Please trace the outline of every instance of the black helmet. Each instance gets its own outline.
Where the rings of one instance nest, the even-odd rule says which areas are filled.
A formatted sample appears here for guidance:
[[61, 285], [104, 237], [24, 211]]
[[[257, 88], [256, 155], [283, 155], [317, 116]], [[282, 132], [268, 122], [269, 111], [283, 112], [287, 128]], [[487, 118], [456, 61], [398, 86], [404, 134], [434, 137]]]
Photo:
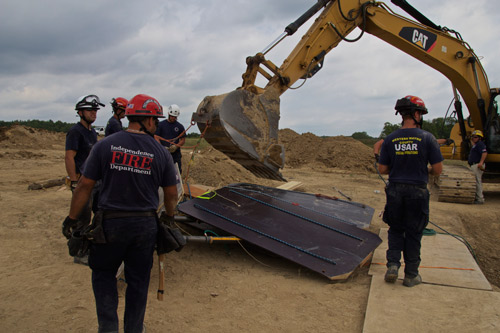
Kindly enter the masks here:
[[397, 100], [395, 107], [396, 113], [400, 113], [401, 115], [412, 114], [416, 111], [420, 111], [423, 115], [429, 113], [422, 99], [416, 96], [408, 95], [403, 98]]

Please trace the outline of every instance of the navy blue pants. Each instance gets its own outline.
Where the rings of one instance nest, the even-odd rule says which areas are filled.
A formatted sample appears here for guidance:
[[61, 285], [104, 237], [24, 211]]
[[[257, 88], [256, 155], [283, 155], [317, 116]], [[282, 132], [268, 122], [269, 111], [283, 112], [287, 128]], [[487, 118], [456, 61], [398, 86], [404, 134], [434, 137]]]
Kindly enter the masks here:
[[386, 189], [386, 194], [387, 202], [385, 208], [383, 219], [389, 226], [388, 235], [388, 249], [386, 253], [387, 265], [396, 265], [400, 268], [401, 251], [405, 262], [405, 275], [412, 277], [418, 275], [418, 270], [421, 260], [420, 256], [421, 242], [423, 231], [428, 224], [429, 212], [429, 193], [426, 185], [418, 185], [394, 183], [390, 183]]
[[89, 258], [89, 265], [92, 270], [92, 282], [96, 305], [99, 328], [99, 332], [109, 332], [118, 331], [119, 324], [117, 312], [118, 302], [118, 297], [116, 273], [123, 260], [125, 266], [124, 272], [127, 285], [125, 299], [124, 332], [142, 332], [143, 324], [146, 308], [150, 274], [153, 262], [153, 253], [155, 248], [157, 229], [155, 217], [128, 217], [126, 218], [103, 220], [103, 226], [106, 237], [107, 244], [91, 244]]

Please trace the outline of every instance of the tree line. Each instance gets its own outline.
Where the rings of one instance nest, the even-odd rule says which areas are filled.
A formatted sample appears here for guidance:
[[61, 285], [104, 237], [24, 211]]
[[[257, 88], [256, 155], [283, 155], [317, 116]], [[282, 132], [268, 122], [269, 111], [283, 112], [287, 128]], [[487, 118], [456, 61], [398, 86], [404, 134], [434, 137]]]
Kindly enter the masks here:
[[67, 123], [59, 121], [55, 122], [51, 120], [45, 121], [47, 120], [24, 120], [4, 121], [0, 120], [0, 127], [10, 127], [14, 125], [21, 125], [33, 128], [42, 129], [55, 132], [67, 132], [75, 123]]
[[[457, 120], [453, 118], [435, 118], [430, 121], [424, 120], [421, 128], [433, 134], [437, 138], [449, 138], [451, 131]], [[401, 127], [400, 123], [393, 124], [386, 122], [380, 134], [377, 138], [372, 137], [365, 132], [356, 132], [352, 134], [353, 138], [362, 142], [368, 145], [372, 145], [377, 141], [382, 138], [384, 138], [393, 132]]]
[[[75, 124], [58, 121], [47, 120], [24, 120], [4, 121], [0, 120], [0, 127], [9, 127], [13, 125], [21, 125], [34, 128], [43, 129], [55, 132], [66, 132]], [[456, 124], [456, 119], [450, 118], [435, 118], [430, 121], [424, 120], [422, 128], [431, 133], [437, 138], [449, 138], [452, 127]], [[386, 122], [379, 136], [377, 137], [372, 137], [365, 132], [356, 132], [352, 134], [353, 138], [366, 144], [371, 145], [381, 138], [384, 138], [391, 133], [401, 127], [400, 123], [393, 124]], [[188, 133], [187, 138], [199, 138], [200, 134], [198, 133]]]

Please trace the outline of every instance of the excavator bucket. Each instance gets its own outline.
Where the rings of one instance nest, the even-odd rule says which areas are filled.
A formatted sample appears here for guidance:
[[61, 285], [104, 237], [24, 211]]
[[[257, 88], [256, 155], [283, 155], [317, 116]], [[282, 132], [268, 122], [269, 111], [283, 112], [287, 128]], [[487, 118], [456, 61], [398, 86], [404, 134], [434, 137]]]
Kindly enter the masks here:
[[244, 89], [238, 89], [223, 95], [205, 97], [192, 117], [193, 121], [197, 122], [199, 128], [204, 137], [212, 146], [243, 166], [258, 177], [284, 181], [279, 169], [284, 167], [285, 158], [284, 147], [278, 143], [279, 101], [279, 95], [270, 90], [258, 95]]

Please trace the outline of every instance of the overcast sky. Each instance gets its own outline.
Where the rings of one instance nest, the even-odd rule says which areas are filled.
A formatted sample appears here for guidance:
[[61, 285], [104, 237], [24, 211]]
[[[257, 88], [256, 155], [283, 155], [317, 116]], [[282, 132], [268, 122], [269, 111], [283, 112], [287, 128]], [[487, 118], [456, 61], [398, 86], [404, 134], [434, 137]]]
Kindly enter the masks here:
[[[114, 0], [0, 0], [0, 119], [9, 121], [34, 119], [76, 122], [74, 106], [80, 95], [96, 93], [107, 106], [99, 111], [95, 125], [105, 125], [111, 114], [110, 99], [114, 97], [130, 98], [139, 93], [145, 93], [157, 98], [163, 106], [178, 104], [181, 109], [180, 121], [188, 128], [192, 114], [205, 96], [228, 93], [241, 85], [241, 76], [246, 69], [245, 58], [261, 51], [283, 32], [286, 27], [317, 1], [311, 0], [186, 0], [182, 1], [164, 0], [120, 1]], [[373, 136], [379, 136], [385, 122], [399, 123], [393, 108], [397, 99], [409, 94], [421, 96], [430, 111], [428, 119], [444, 116], [453, 96], [450, 82], [443, 75], [373, 36], [366, 34], [356, 43], [341, 43], [326, 56], [323, 69], [299, 89], [286, 91], [281, 97], [281, 113], [280, 128], [289, 128], [299, 133], [311, 132], [317, 135], [348, 135], [364, 131]], [[492, 87], [500, 86], [500, 51], [498, 27], [500, 12], [497, 1], [485, 0], [408, 0], [411, 4], [436, 24], [458, 31], [481, 58]], [[313, 20], [265, 56], [279, 67]], [[388, 0], [386, 4], [398, 13], [408, 16]], [[349, 38], [355, 38], [360, 32], [355, 29]], [[194, 126], [190, 131], [199, 132]]]

